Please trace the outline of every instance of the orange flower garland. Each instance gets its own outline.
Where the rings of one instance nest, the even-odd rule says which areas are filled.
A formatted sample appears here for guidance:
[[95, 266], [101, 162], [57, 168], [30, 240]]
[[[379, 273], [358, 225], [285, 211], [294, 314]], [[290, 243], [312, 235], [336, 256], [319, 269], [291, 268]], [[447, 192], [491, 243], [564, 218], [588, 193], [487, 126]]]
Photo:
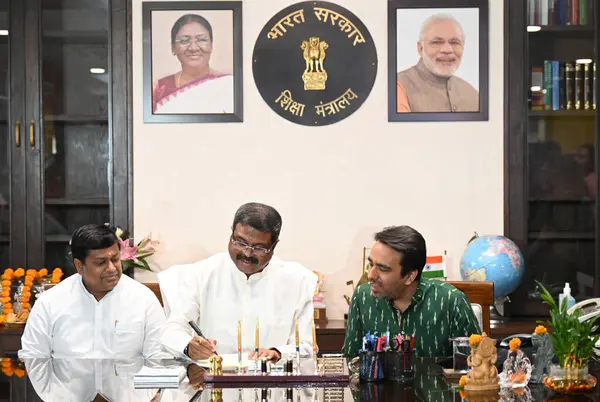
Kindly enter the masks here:
[[18, 377], [22, 377], [27, 373], [21, 361], [13, 359], [7, 357], [1, 358], [0, 364], [2, 373], [9, 377], [15, 375]]
[[[8, 267], [0, 277], [1, 281], [1, 288], [0, 301], [3, 305], [4, 309], [0, 317], [0, 324], [10, 321], [15, 321], [11, 295], [11, 287], [14, 279], [19, 279], [24, 277], [23, 282], [23, 287], [20, 301], [21, 305], [21, 311], [29, 311], [31, 307], [30, 301], [31, 297], [31, 289], [34, 284], [48, 278], [48, 271], [45, 267], [38, 271], [34, 269], [28, 269], [26, 272], [23, 268], [19, 268], [14, 271]], [[55, 284], [59, 282], [63, 274], [62, 270], [57, 267], [53, 271], [50, 279], [51, 283]], [[26, 319], [29, 314], [26, 314], [20, 318]]]
[[546, 327], [542, 325], [539, 325], [535, 328], [534, 333], [538, 335], [542, 335], [547, 333], [547, 329]]

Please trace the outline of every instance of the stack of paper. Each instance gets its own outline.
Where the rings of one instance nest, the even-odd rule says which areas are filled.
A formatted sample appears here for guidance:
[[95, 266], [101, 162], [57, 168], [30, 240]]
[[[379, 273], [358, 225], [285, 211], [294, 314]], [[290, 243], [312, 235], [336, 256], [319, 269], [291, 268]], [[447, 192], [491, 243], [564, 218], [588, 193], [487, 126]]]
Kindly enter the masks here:
[[185, 376], [185, 367], [179, 367], [170, 368], [160, 367], [150, 367], [144, 366], [134, 377], [134, 388], [178, 388], [180, 383]]

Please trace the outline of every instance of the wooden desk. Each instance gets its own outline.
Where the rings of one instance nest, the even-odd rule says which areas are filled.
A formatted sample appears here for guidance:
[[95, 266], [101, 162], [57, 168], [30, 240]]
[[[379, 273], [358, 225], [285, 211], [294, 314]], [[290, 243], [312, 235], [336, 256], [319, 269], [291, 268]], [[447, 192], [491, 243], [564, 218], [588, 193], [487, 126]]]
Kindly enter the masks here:
[[12, 355], [16, 355], [18, 351], [21, 347], [21, 337], [23, 333], [23, 328], [7, 328], [2, 326], [0, 329], [0, 355], [5, 356], [8, 354]]
[[[343, 345], [345, 334], [345, 320], [330, 320], [325, 324], [320, 324], [316, 326], [317, 341], [321, 353], [339, 353]], [[510, 319], [492, 320], [491, 325], [491, 337], [498, 339], [502, 339], [513, 334], [524, 333], [532, 333], [537, 323], [537, 318], [529, 318], [525, 319]], [[21, 346], [20, 340], [22, 333], [22, 329], [18, 328], [8, 328], [0, 327], [0, 355], [12, 354], [16, 354]]]
[[[321, 353], [340, 353], [344, 341], [346, 325], [345, 327], [345, 320], [330, 320], [325, 324], [318, 324], [316, 327], [317, 342]], [[490, 336], [496, 339], [502, 339], [513, 334], [524, 333], [532, 333], [537, 323], [538, 318], [527, 318], [525, 319], [500, 319], [491, 321]], [[10, 328], [0, 327], [0, 355], [12, 354], [16, 354], [21, 346], [20, 340], [23, 330], [20, 328]], [[471, 286], [468, 282], [450, 282], [454, 285], [457, 283], [468, 296], [483, 305], [489, 306], [489, 289], [484, 293], [475, 291], [481, 288], [481, 286], [475, 287]], [[162, 298], [160, 293], [160, 289], [157, 283], [145, 283], [154, 293], [162, 304]], [[489, 317], [489, 308], [487, 311], [487, 317]]]
[[[345, 334], [345, 320], [331, 320], [325, 325], [318, 325], [316, 328], [317, 342], [321, 353], [339, 353], [343, 345]], [[490, 329], [490, 337], [500, 340], [512, 335], [519, 334], [531, 334], [538, 324], [537, 321], [541, 318], [528, 318], [518, 319], [514, 318], [510, 319], [506, 318], [491, 320]]]
[[345, 320], [330, 320], [325, 324], [320, 324], [316, 325], [316, 335], [320, 353], [340, 353], [344, 340], [346, 327]]

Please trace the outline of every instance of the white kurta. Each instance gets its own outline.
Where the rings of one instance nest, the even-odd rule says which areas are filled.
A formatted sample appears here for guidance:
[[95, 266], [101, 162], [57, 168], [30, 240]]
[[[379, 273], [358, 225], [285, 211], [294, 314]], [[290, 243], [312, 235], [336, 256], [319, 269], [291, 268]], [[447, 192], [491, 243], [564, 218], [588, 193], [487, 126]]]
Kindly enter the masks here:
[[97, 360], [93, 359], [57, 359], [45, 358], [43, 359], [25, 359], [24, 361], [31, 384], [38, 395], [44, 402], [65, 401], [92, 401], [96, 395], [102, 395], [107, 401], [130, 402], [149, 402], [156, 394], [158, 389], [134, 389], [134, 376], [143, 367], [144, 359], [136, 359], [129, 361], [122, 361], [106, 359]]
[[54, 357], [59, 358], [115, 358], [120, 359], [144, 357], [163, 357], [159, 340], [165, 324], [165, 316], [158, 300], [152, 291], [142, 284], [123, 274], [116, 287], [99, 301], [84, 287], [81, 275], [75, 274], [41, 295], [34, 305], [21, 338], [22, 348], [19, 352], [19, 357], [24, 358]]
[[[247, 354], [255, 349], [255, 331], [257, 317], [259, 321], [259, 348], [277, 348], [284, 357], [295, 352], [294, 314], [298, 315], [301, 354], [312, 356], [313, 297], [317, 282], [317, 275], [297, 263], [283, 261], [275, 256], [263, 271], [247, 278], [245, 274], [238, 270], [226, 251], [194, 264], [172, 267], [158, 275], [164, 302], [170, 311], [163, 337], [163, 345], [182, 352], [193, 336], [189, 321], [196, 322], [206, 337], [217, 340], [216, 350], [220, 354], [237, 353], [237, 324], [240, 319], [242, 323], [242, 352]], [[168, 275], [172, 268], [175, 275]]]

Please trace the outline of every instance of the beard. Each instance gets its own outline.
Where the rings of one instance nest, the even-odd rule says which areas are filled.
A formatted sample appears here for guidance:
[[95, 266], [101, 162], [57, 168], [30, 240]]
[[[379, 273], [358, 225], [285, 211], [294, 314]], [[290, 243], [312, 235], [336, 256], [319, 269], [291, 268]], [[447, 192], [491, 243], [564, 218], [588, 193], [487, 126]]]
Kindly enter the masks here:
[[458, 68], [460, 64], [460, 60], [457, 58], [452, 67], [439, 67], [436, 63], [436, 61], [428, 57], [424, 49], [422, 56], [423, 61], [428, 70], [437, 76], [445, 78], [449, 78], [455, 73]]

